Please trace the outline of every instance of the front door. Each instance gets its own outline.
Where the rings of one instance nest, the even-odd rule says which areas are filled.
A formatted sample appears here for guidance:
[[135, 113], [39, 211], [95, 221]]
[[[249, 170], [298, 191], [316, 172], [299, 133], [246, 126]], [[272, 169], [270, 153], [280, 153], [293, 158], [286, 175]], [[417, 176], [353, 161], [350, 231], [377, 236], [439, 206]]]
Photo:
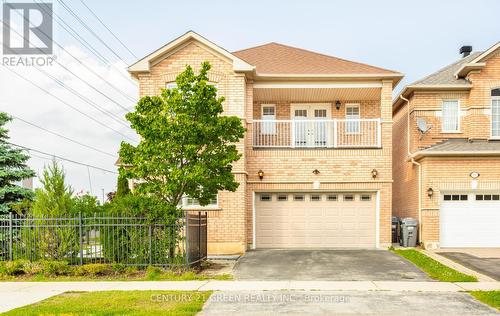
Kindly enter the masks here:
[[295, 147], [326, 147], [331, 143], [331, 139], [330, 135], [332, 130], [332, 124], [329, 105], [315, 105], [305, 104], [303, 105], [293, 105], [291, 109], [293, 136], [293, 140], [292, 142]]

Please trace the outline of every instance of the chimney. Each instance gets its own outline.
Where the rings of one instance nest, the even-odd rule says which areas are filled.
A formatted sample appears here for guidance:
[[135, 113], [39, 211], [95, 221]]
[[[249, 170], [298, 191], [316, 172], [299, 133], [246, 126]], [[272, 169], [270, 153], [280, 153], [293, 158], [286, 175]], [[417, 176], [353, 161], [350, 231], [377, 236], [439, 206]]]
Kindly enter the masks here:
[[463, 56], [464, 57], [465, 57], [469, 56], [472, 51], [472, 46], [462, 46], [459, 51]]

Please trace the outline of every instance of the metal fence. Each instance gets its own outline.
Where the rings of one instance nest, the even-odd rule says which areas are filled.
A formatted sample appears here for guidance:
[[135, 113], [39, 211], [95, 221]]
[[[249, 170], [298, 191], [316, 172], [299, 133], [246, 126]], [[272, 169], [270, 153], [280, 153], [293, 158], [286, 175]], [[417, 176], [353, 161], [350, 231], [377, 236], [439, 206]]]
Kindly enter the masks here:
[[150, 265], [165, 266], [196, 265], [207, 257], [207, 217], [206, 213], [197, 212], [196, 214], [186, 213], [185, 218], [179, 218], [174, 224], [166, 224], [160, 221], [152, 221], [146, 218], [103, 215], [90, 216], [85, 217], [81, 216], [64, 218], [35, 217], [25, 217], [12, 214], [0, 218], [0, 260], [15, 260], [19, 259], [36, 260], [64, 260], [73, 265], [88, 263], [119, 263], [127, 265], [144, 266]]

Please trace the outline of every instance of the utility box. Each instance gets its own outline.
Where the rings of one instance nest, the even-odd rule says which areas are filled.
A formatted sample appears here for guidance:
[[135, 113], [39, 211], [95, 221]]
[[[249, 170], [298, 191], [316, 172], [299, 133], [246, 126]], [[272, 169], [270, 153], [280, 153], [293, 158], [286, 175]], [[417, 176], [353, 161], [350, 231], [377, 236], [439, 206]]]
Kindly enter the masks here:
[[399, 233], [399, 218], [395, 216], [392, 216], [391, 227], [392, 239], [392, 243], [398, 243], [399, 241], [399, 237], [398, 239]]
[[410, 218], [402, 218], [400, 224], [400, 245], [404, 247], [415, 247], [417, 242], [418, 227], [418, 223], [416, 219]]

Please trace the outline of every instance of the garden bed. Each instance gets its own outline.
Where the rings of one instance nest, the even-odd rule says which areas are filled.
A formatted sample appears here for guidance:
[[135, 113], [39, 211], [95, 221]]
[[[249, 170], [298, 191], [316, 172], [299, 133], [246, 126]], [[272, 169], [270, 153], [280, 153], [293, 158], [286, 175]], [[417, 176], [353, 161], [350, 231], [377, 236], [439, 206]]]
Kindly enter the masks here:
[[232, 280], [232, 275], [227, 273], [218, 273], [217, 266], [207, 262], [203, 264], [198, 268], [189, 270], [184, 268], [164, 268], [151, 266], [141, 268], [133, 266], [127, 266], [120, 264], [86, 264], [79, 266], [71, 266], [62, 261], [39, 261], [33, 262], [25, 260], [10, 261], [0, 262], [0, 281], [150, 281], [167, 280], [171, 281], [204, 280], [212, 279], [223, 280]]

